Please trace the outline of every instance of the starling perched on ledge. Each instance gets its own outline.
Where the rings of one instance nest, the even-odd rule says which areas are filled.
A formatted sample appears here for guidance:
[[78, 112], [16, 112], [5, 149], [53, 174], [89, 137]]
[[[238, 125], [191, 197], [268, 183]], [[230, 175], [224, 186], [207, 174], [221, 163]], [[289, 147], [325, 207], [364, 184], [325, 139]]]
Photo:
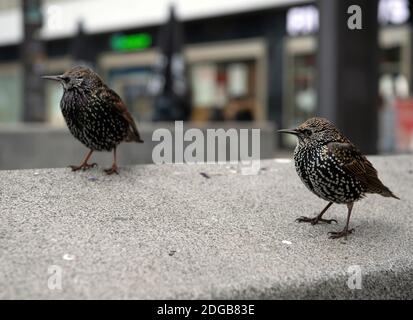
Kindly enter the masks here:
[[78, 166], [70, 166], [73, 171], [88, 169], [96, 165], [96, 163], [90, 164], [87, 162], [94, 151], [113, 151], [114, 157], [112, 167], [104, 171], [108, 174], [118, 173], [118, 169], [116, 161], [116, 149], [119, 144], [124, 141], [129, 142], [129, 141], [142, 142], [134, 120], [119, 96], [115, 92], [105, 85], [99, 76], [89, 68], [82, 67], [78, 66], [73, 68], [62, 75], [54, 76], [45, 76], [42, 78], [58, 81], [62, 84], [64, 91], [60, 104], [63, 116], [69, 129], [73, 136], [90, 149], [83, 162]]
[[294, 152], [294, 156], [296, 171], [307, 188], [319, 197], [329, 202], [319, 215], [313, 218], [303, 217], [298, 218], [297, 222], [308, 222], [314, 225], [320, 222], [331, 223], [335, 219], [322, 219], [323, 215], [333, 203], [346, 204], [348, 209], [347, 221], [344, 229], [339, 232], [330, 232], [330, 238], [346, 237], [355, 229], [349, 229], [349, 222], [354, 202], [360, 200], [368, 193], [376, 193], [386, 197], [392, 197], [398, 199], [379, 179], [375, 168], [347, 138], [343, 136], [333, 124], [324, 118], [311, 118], [296, 128], [289, 130], [279, 130], [279, 132], [296, 135], [299, 140]]

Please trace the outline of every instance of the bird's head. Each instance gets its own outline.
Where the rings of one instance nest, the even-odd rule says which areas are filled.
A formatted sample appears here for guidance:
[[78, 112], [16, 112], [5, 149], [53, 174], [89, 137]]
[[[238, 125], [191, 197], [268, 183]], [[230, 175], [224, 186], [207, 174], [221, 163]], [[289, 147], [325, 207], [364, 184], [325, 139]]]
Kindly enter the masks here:
[[299, 145], [316, 144], [323, 144], [334, 140], [340, 137], [341, 135], [337, 128], [329, 121], [323, 118], [314, 117], [309, 119], [297, 127], [293, 129], [282, 129], [277, 132], [291, 134], [297, 136]]
[[83, 90], [91, 90], [101, 85], [102, 81], [96, 73], [90, 69], [86, 67], [81, 66], [77, 66], [67, 71], [63, 75], [49, 76], [44, 76], [41, 78], [57, 81], [61, 83], [65, 91], [74, 89]]

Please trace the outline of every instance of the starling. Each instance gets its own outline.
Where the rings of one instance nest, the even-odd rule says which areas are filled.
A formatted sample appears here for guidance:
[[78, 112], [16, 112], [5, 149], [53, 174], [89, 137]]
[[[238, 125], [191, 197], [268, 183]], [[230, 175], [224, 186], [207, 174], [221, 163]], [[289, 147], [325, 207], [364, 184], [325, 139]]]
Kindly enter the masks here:
[[133, 141], [142, 143], [137, 127], [130, 113], [121, 99], [113, 90], [109, 88], [95, 72], [90, 69], [85, 67], [77, 66], [61, 75], [55, 76], [44, 76], [43, 78], [60, 82], [63, 86], [64, 92], [60, 102], [60, 106], [63, 116], [70, 131], [73, 136], [90, 149], [83, 161], [79, 166], [71, 165], [72, 171], [91, 169], [97, 163], [89, 164], [88, 162], [91, 156], [94, 151], [113, 151], [113, 163], [111, 168], [104, 170], [108, 174], [118, 173], [118, 169], [116, 161], [116, 149], [119, 144], [124, 141], [128, 142]]
[[316, 195], [329, 203], [316, 217], [311, 218], [302, 216], [295, 221], [302, 222], [307, 222], [314, 225], [320, 222], [330, 223], [337, 220], [331, 219], [322, 219], [323, 215], [333, 203], [346, 204], [348, 209], [347, 221], [343, 230], [339, 232], [329, 232], [331, 239], [340, 238], [352, 233], [355, 229], [349, 229], [349, 222], [354, 202], [360, 200], [368, 193], [376, 193], [386, 197], [392, 197], [398, 199], [379, 179], [376, 170], [368, 159], [328, 120], [321, 118], [311, 118], [295, 129], [281, 130], [278, 132], [292, 134], [298, 137], [298, 142], [294, 152], [294, 160], [297, 173], [306, 187]]

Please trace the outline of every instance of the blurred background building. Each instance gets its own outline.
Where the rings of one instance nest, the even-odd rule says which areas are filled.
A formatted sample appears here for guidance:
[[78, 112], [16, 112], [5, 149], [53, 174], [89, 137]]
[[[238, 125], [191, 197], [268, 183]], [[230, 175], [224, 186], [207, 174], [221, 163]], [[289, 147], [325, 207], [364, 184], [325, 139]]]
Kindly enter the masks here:
[[[328, 0], [313, 1], [293, 0], [220, 1], [164, 0], [144, 1], [122, 0], [26, 0], [26, 9], [22, 0], [1, 0], [0, 5], [0, 127], [21, 127], [25, 122], [36, 121], [50, 127], [65, 127], [59, 106], [62, 89], [49, 81], [39, 86], [38, 74], [58, 74], [79, 63], [91, 65], [123, 99], [139, 123], [145, 128], [158, 121], [185, 120], [204, 127], [213, 122], [249, 123], [251, 127], [269, 128], [273, 155], [281, 149], [288, 150], [296, 143], [289, 137], [276, 137], [273, 129], [292, 127], [317, 114], [329, 116], [351, 135], [351, 128], [366, 123], [366, 127], [354, 131], [354, 140], [359, 141], [363, 150], [373, 153], [411, 152], [413, 148], [412, 57], [412, 23], [411, 0], [344, 1]], [[329, 73], [340, 77], [347, 61], [353, 62], [364, 55], [374, 63], [378, 70], [365, 69], [366, 79], [378, 88], [365, 94], [378, 102], [369, 103], [368, 113], [361, 116], [359, 122], [351, 123], [357, 115], [350, 109], [346, 111], [340, 104], [346, 102], [335, 92], [344, 89], [342, 84], [329, 90]], [[377, 48], [377, 54], [362, 45], [364, 40], [359, 37], [354, 44], [360, 47], [359, 51], [340, 55], [340, 50], [349, 50], [351, 38], [334, 26], [335, 17], [349, 17], [345, 6], [354, 2], [362, 5], [364, 22], [366, 14], [374, 15], [374, 22], [362, 37], [371, 37]], [[358, 79], [357, 71], [344, 80], [347, 97], [360, 85], [355, 80], [353, 89], [351, 78]], [[363, 140], [366, 130], [374, 133]], [[331, 112], [330, 108], [341, 108], [339, 113]], [[341, 3], [334, 8], [330, 6], [332, 2]], [[328, 62], [337, 67], [329, 69]]]

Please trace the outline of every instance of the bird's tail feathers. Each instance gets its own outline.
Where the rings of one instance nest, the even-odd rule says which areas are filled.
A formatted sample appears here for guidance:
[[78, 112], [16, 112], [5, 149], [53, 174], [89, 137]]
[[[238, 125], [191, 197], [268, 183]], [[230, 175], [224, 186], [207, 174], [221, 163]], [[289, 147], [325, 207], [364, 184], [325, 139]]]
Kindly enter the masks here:
[[381, 190], [380, 195], [384, 196], [385, 197], [390, 197], [400, 200], [400, 198], [394, 194], [391, 190], [384, 186], [385, 187]]
[[144, 142], [143, 139], [141, 139], [139, 132], [134, 130], [133, 131], [131, 130], [128, 135], [126, 139], [127, 142], [133, 142], [142, 143]]
[[140, 134], [135, 123], [132, 118], [132, 120], [130, 122], [130, 129], [127, 137], [127, 141], [132, 141], [140, 143], [142, 143], [144, 142], [142, 138], [141, 140]]
[[139, 132], [136, 130], [135, 134], [134, 132], [135, 140], [133, 140], [139, 143], [143, 143], [144, 141], [145, 140], [141, 139]]

